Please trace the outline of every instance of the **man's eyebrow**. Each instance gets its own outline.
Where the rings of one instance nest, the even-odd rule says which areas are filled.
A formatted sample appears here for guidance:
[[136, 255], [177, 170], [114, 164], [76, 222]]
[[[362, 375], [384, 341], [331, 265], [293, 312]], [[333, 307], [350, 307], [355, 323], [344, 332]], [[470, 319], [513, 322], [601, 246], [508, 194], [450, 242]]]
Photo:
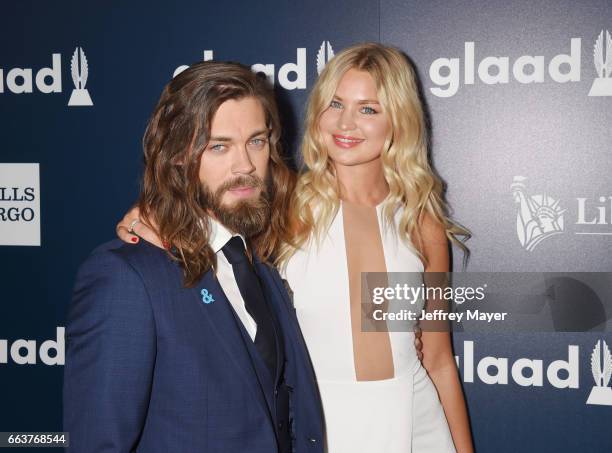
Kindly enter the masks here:
[[[363, 100], [357, 100], [358, 104], [379, 104], [381, 103], [377, 100], [373, 100], [365, 99]], [[334, 95], [334, 99], [341, 101], [343, 101], [344, 100], [340, 97], [336, 95]]]
[[270, 133], [269, 129], [265, 128], [267, 129], [262, 129], [255, 132], [250, 135], [249, 139], [251, 139], [257, 136], [262, 135], [267, 135]]
[[[233, 140], [232, 138], [221, 136], [214, 136], [210, 137], [209, 141], [220, 142], [232, 142]], [[250, 135], [249, 138], [250, 139], [260, 135], [268, 135], [270, 131], [266, 128], [267, 129], [262, 129], [255, 132]]]

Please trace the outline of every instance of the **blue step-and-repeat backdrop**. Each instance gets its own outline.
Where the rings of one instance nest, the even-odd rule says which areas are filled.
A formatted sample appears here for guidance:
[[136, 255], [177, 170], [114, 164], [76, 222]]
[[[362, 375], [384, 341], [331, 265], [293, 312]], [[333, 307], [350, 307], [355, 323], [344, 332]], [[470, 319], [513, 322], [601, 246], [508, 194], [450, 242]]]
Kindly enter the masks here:
[[[363, 0], [291, 2], [287, 1], [56, 1], [22, 0], [2, 3], [0, 41], [0, 431], [60, 431], [65, 316], [77, 267], [96, 245], [113, 237], [116, 222], [136, 199], [142, 163], [141, 139], [147, 119], [163, 88], [179, 67], [204, 59], [241, 61], [266, 74], [274, 82], [282, 110], [288, 151], [297, 153], [305, 101], [319, 70], [334, 53], [356, 42], [378, 41], [400, 47], [415, 64], [431, 121], [433, 162], [446, 183], [454, 218], [472, 230], [470, 271], [529, 272], [612, 272], [612, 3], [606, 0], [454, 1]], [[596, 344], [612, 345], [610, 332], [586, 333], [455, 334], [454, 346], [466, 394], [477, 452], [612, 452], [612, 405], [586, 403], [595, 382], [590, 359]], [[520, 372], [527, 363], [533, 374], [527, 380]], [[461, 270], [461, 254], [455, 253], [455, 269]]]

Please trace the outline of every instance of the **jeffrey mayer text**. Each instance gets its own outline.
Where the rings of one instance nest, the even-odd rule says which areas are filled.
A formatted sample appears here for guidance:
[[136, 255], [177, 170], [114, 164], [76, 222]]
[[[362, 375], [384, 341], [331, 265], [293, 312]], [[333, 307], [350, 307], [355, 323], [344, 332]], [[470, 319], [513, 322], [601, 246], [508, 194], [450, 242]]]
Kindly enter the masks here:
[[396, 312], [386, 312], [381, 309], [373, 310], [373, 319], [379, 321], [387, 320], [392, 321], [419, 321], [423, 320], [434, 321], [451, 321], [462, 322], [465, 314], [465, 320], [485, 321], [488, 323], [495, 321], [505, 321], [508, 312], [493, 312], [489, 313], [478, 310], [467, 310], [463, 312], [456, 313], [443, 310], [433, 310], [431, 311], [421, 310], [420, 316], [417, 312], [406, 309], [403, 309]]

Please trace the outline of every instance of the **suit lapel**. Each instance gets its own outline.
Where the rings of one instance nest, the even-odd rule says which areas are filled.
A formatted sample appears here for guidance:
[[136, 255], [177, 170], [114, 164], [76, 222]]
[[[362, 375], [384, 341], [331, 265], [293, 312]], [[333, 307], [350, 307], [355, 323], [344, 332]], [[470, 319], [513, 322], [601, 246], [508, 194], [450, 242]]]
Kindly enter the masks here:
[[271, 312], [274, 330], [274, 334], [276, 338], [276, 355], [277, 359], [276, 368], [276, 376], [274, 376], [274, 380], [275, 386], [280, 380], [283, 372], [285, 355], [285, 338], [280, 320], [279, 321], [280, 314], [274, 300], [278, 295], [276, 291], [270, 287], [268, 280], [262, 278], [262, 272], [261, 263], [256, 259], [254, 269], [260, 281], [265, 298], [269, 305]]
[[285, 379], [290, 386], [293, 386], [295, 379], [290, 370], [300, 373], [305, 373], [310, 376], [310, 380], [313, 384], [315, 379], [314, 374], [307, 351], [306, 345], [303, 339], [295, 311], [292, 305], [287, 292], [279, 276], [269, 269], [267, 265], [256, 259], [256, 269], [264, 285], [270, 293], [270, 302], [273, 306], [279, 322], [283, 328], [285, 343], [285, 351], [292, 350], [293, 354], [287, 357], [293, 366], [286, 370]]
[[278, 301], [282, 302], [283, 308], [274, 306], [278, 310], [280, 308], [283, 313], [287, 314], [291, 321], [292, 326], [297, 332], [301, 332], [295, 311], [287, 291], [279, 277], [273, 274], [273, 272], [269, 269], [267, 265], [257, 260], [256, 263], [256, 267], [258, 274], [263, 281], [265, 286], [272, 294], [274, 302]]
[[[211, 271], [206, 273], [199, 283], [190, 289], [195, 299], [194, 303], [198, 303], [205, 319], [207, 320], [211, 331], [218, 337], [220, 343], [224, 348], [224, 352], [230, 362], [234, 364], [239, 371], [239, 373], [268, 414], [271, 415], [269, 405], [266, 399], [247, 347], [244, 342], [243, 335], [240, 331], [245, 329], [224, 293], [213, 272]], [[215, 301], [209, 301], [208, 296], [212, 297]], [[205, 303], [205, 296], [209, 302]], [[206, 293], [202, 294], [204, 289]]]

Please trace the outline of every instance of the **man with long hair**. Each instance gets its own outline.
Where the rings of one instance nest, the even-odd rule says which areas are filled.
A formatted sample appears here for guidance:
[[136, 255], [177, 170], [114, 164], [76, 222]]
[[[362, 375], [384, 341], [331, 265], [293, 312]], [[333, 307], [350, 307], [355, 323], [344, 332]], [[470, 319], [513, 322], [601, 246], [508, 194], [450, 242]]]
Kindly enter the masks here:
[[267, 263], [277, 252], [287, 228], [285, 216], [295, 179], [281, 158], [279, 117], [271, 89], [247, 68], [234, 63], [198, 62], [172, 80], [165, 88], [144, 135], [145, 170], [139, 203], [141, 219], [153, 229], [161, 248], [143, 240], [133, 247], [116, 240], [98, 247], [80, 268], [67, 323], [67, 344], [64, 390], [64, 429], [70, 432], [70, 450], [81, 452], [112, 451], [257, 453], [323, 451], [321, 409], [313, 373], [289, 297], [278, 274]]

